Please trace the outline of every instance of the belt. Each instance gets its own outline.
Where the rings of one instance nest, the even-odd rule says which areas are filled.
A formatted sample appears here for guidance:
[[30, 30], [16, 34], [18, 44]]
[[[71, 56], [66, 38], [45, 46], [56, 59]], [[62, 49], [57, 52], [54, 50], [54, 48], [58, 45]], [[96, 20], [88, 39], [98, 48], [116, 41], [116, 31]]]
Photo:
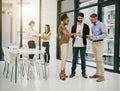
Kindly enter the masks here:
[[95, 40], [92, 42], [99, 42], [104, 40], [102, 39], [100, 40]]

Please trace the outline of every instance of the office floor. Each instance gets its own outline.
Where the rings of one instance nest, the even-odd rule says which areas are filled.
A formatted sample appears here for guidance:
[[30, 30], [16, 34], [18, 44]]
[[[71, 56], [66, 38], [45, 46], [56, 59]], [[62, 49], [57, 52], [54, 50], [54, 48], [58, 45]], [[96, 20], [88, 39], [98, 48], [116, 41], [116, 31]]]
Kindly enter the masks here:
[[[68, 78], [64, 81], [63, 81], [59, 79], [60, 62], [61, 61], [53, 59], [55, 60], [51, 60], [51, 64], [50, 62], [48, 69], [47, 67], [47, 72], [49, 76], [47, 80], [44, 80], [42, 77], [38, 78], [33, 78], [29, 80], [26, 80], [26, 78], [18, 79], [18, 81], [16, 85], [13, 80], [13, 82], [10, 82], [10, 78], [6, 79], [5, 76], [3, 76], [2, 72], [4, 64], [3, 61], [0, 61], [0, 91], [120, 91], [120, 74], [113, 73], [109, 72], [105, 72], [106, 81], [98, 83], [97, 84], [96, 79], [86, 79], [81, 77], [80, 65], [78, 65], [77, 69], [77, 73], [75, 77], [70, 79], [71, 78]], [[94, 74], [95, 70], [96, 69], [88, 67], [87, 70], [87, 74], [90, 75]], [[71, 64], [72, 63], [67, 63], [66, 71], [68, 75], [70, 74]]]

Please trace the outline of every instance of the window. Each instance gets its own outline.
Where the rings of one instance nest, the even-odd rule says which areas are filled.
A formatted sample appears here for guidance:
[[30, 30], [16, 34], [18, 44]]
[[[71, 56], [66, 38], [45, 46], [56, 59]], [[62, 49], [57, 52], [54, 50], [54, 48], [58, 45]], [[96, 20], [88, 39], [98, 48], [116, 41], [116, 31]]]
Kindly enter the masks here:
[[[97, 13], [97, 9], [98, 11], [97, 6], [93, 7], [92, 7], [80, 10], [79, 12], [83, 12], [84, 14], [84, 23], [88, 24], [89, 25], [90, 30], [91, 29], [91, 27], [92, 25], [89, 19], [91, 14], [94, 13], [98, 14]], [[90, 41], [86, 41], [88, 42], [87, 45], [86, 55], [87, 65], [95, 66], [94, 60], [95, 60], [93, 56], [92, 49], [92, 42]], [[91, 30], [90, 31], [90, 35], [91, 34]]]
[[63, 2], [62, 0], [62, 5], [61, 12], [70, 11], [68, 10], [73, 10], [74, 8], [74, 0], [64, 0]]
[[84, 14], [84, 22], [90, 26], [92, 25], [89, 19], [91, 14], [94, 13], [98, 14], [97, 13], [97, 6], [93, 7], [92, 7], [80, 10], [79, 12], [83, 12]]
[[108, 34], [106, 39], [105, 39], [104, 54], [103, 53], [104, 57], [104, 61], [106, 65], [107, 68], [114, 68], [110, 66], [113, 66], [114, 62], [113, 59], [114, 61], [114, 43], [115, 29], [115, 5], [109, 5], [111, 6], [107, 6], [103, 7], [103, 23], [106, 25], [107, 29], [107, 34]]
[[82, 7], [94, 4], [98, 2], [98, 0], [80, 0], [80, 6], [78, 7]]

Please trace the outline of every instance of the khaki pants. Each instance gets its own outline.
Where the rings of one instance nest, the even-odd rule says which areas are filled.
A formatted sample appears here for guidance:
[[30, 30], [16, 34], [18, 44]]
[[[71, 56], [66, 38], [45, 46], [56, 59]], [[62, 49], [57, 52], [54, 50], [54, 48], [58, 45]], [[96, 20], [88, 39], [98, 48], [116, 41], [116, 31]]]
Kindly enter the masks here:
[[103, 76], [104, 76], [104, 65], [102, 56], [103, 54], [104, 45], [104, 41], [100, 41], [96, 42], [93, 42], [92, 47], [93, 47], [93, 51], [96, 62], [96, 75]]
[[68, 54], [68, 43], [64, 43], [66, 44], [63, 44], [59, 47], [61, 47], [61, 60], [62, 58], [61, 66], [61, 70], [65, 70], [66, 62], [66, 61]]

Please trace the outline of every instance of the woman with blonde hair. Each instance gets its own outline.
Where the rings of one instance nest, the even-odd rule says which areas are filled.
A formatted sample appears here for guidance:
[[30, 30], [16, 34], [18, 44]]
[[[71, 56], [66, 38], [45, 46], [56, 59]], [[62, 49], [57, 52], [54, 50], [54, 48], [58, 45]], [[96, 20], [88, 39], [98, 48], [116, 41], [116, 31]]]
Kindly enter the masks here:
[[[36, 48], [36, 41], [38, 37], [38, 36], [34, 29], [35, 23], [35, 21], [31, 20], [28, 25], [29, 25], [28, 34], [28, 47], [31, 48]], [[29, 57], [29, 59], [33, 59], [34, 55], [35, 54], [30, 54]]]

